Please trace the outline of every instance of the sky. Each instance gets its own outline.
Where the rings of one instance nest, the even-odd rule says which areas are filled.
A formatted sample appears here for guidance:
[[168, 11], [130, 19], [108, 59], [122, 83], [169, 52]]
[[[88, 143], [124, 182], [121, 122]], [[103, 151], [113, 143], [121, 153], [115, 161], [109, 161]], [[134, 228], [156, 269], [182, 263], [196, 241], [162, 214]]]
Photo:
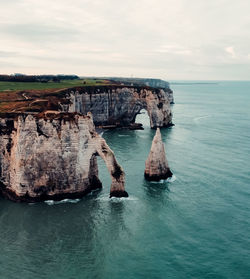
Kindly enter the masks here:
[[0, 22], [0, 74], [22, 73], [27, 74], [76, 74], [82, 76], [112, 76], [161, 78], [167, 80], [250, 80], [250, 0], [244, 0], [123, 0], [41, 0], [0, 0], [1, 13]]

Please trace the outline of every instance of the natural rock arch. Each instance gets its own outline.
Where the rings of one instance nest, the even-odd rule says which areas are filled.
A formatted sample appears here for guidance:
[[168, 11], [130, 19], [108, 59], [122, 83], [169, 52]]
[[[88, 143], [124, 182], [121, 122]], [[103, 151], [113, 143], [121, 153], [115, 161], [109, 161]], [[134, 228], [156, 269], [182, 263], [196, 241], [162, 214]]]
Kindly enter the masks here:
[[82, 114], [86, 114], [90, 111], [93, 115], [93, 120], [96, 126], [108, 126], [112, 125], [115, 127], [124, 127], [129, 126], [135, 122], [136, 115], [140, 112], [141, 109], [146, 109], [149, 115], [151, 128], [172, 126], [172, 115], [168, 93], [167, 89], [161, 89], [129, 87], [105, 87], [99, 88], [92, 92], [88, 92], [86, 89], [82, 88], [78, 90], [70, 92], [68, 98], [71, 104], [67, 105], [62, 105], [62, 111], [77, 112]]
[[122, 168], [118, 163], [115, 157], [113, 152], [109, 147], [104, 139], [98, 135], [97, 141], [98, 141], [97, 147], [96, 151], [99, 156], [103, 159], [110, 174], [111, 178], [110, 197], [128, 197], [128, 195], [126, 191], [124, 186], [125, 184], [125, 174]]
[[[10, 199], [17, 201], [27, 201], [32, 202], [50, 199], [57, 200], [68, 198], [79, 198], [93, 190], [102, 187], [101, 183], [98, 177], [98, 169], [96, 156], [100, 155], [105, 162], [112, 179], [110, 191], [110, 196], [127, 197], [128, 195], [124, 188], [125, 182], [125, 175], [123, 170], [116, 160], [113, 152], [102, 137], [96, 133], [91, 114], [86, 116], [68, 113], [54, 114], [49, 113], [42, 115], [18, 115], [13, 117], [0, 119], [0, 192]], [[12, 125], [8, 125], [11, 121]]]

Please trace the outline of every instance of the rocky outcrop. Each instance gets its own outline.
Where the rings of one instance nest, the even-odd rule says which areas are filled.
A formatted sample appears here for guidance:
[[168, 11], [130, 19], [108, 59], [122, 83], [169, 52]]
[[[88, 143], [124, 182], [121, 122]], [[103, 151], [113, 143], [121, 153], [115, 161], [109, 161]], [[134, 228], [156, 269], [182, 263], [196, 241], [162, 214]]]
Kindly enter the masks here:
[[136, 84], [142, 86], [146, 86], [144, 85], [154, 88], [163, 89], [166, 93], [170, 102], [170, 104], [174, 104], [173, 92], [170, 88], [170, 86], [169, 82], [165, 81], [165, 80], [149, 78], [115, 78], [115, 80], [119, 80], [121, 82], [125, 82], [125, 84], [135, 85]]
[[162, 179], [166, 179], [170, 177], [172, 177], [172, 172], [171, 172], [166, 158], [164, 145], [162, 141], [160, 129], [158, 127], [157, 130], [153, 140], [150, 152], [145, 164], [145, 170], [144, 174], [145, 178], [146, 179], [150, 181], [159, 181]]
[[170, 88], [168, 91], [168, 97], [170, 104], [174, 104], [174, 99], [173, 92]]
[[85, 114], [90, 111], [93, 115], [93, 119], [96, 126], [107, 127], [133, 127], [137, 115], [142, 109], [146, 109], [149, 115], [151, 128], [172, 126], [172, 112], [171, 112], [169, 95], [172, 91], [169, 89], [150, 88], [144, 87], [122, 86], [110, 87], [112, 86], [104, 86], [102, 87], [93, 87], [91, 88], [83, 87], [73, 90], [68, 94], [69, 104], [61, 105], [62, 111], [75, 112]]
[[97, 155], [101, 156], [104, 160], [110, 173], [112, 180], [110, 191], [110, 196], [129, 196], [124, 188], [125, 178], [124, 172], [120, 165], [118, 164], [112, 151], [108, 146], [103, 138], [96, 133], [91, 114], [85, 116], [72, 113], [47, 112], [37, 115], [9, 114], [4, 117], [0, 118], [0, 191], [5, 196], [16, 201], [27, 201], [32, 202], [50, 199], [58, 200], [66, 198], [74, 198], [81, 197], [93, 190], [103, 187], [98, 177]]
[[114, 77], [110, 78], [115, 81], [117, 81], [124, 84], [125, 85], [136, 86], [134, 85], [143, 86], [141, 87], [146, 86], [154, 88], [163, 89], [166, 93], [170, 102], [170, 104], [174, 104], [173, 92], [170, 88], [170, 83], [164, 80], [151, 78], [123, 78], [119, 77], [119, 78]]

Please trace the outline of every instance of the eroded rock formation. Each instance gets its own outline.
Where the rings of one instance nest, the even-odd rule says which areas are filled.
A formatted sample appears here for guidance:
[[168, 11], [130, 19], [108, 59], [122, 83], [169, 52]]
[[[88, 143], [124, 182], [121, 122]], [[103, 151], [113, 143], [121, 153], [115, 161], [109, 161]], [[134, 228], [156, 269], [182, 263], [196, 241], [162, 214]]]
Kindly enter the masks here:
[[155, 136], [154, 136], [150, 152], [146, 161], [145, 166], [145, 170], [144, 175], [147, 180], [152, 181], [159, 181], [162, 179], [166, 179], [170, 177], [172, 177], [172, 173], [170, 170], [167, 159], [165, 154], [165, 150], [164, 145], [162, 141], [160, 129], [158, 128], [157, 128]]
[[93, 119], [96, 126], [109, 127], [109, 128], [116, 127], [133, 127], [136, 116], [142, 109], [146, 109], [149, 115], [151, 128], [172, 126], [172, 114], [170, 104], [172, 91], [168, 88], [163, 89], [142, 87], [124, 86], [110, 87], [112, 86], [105, 86], [101, 87], [93, 88], [82, 87], [71, 91], [68, 95], [71, 104], [65, 104], [61, 106], [63, 111], [76, 112], [83, 114], [85, 114], [90, 111], [93, 115]]
[[129, 196], [124, 188], [125, 179], [124, 172], [116, 160], [113, 152], [108, 146], [103, 138], [96, 133], [91, 114], [84, 116], [73, 113], [66, 113], [46, 112], [40, 115], [10, 114], [0, 119], [0, 191], [5, 196], [16, 201], [28, 201], [32, 202], [50, 199], [58, 200], [66, 198], [75, 198], [80, 197], [93, 190], [102, 187], [102, 185], [98, 177], [97, 155], [100, 155], [104, 160], [110, 173], [112, 180], [110, 191], [110, 196]]

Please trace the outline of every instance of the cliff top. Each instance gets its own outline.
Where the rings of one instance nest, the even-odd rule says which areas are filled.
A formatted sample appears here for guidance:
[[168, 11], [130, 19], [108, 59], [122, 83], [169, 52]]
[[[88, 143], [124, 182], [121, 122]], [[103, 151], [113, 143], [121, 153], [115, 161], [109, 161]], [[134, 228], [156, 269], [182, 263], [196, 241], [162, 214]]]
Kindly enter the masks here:
[[83, 79], [68, 80], [45, 82], [20, 82], [0, 81], [0, 112], [3, 117], [3, 113], [37, 113], [37, 114], [46, 110], [53, 110], [55, 111], [59, 109], [59, 103], [64, 104], [69, 102], [66, 97], [72, 91], [86, 92], [89, 94], [94, 94], [100, 92], [107, 92], [114, 89], [128, 87], [136, 88], [137, 90], [153, 88], [155, 91], [161, 86], [168, 85], [168, 83], [157, 79], [138, 79], [118, 78], [114, 78], [114, 80], [97, 78], [85, 78]]

